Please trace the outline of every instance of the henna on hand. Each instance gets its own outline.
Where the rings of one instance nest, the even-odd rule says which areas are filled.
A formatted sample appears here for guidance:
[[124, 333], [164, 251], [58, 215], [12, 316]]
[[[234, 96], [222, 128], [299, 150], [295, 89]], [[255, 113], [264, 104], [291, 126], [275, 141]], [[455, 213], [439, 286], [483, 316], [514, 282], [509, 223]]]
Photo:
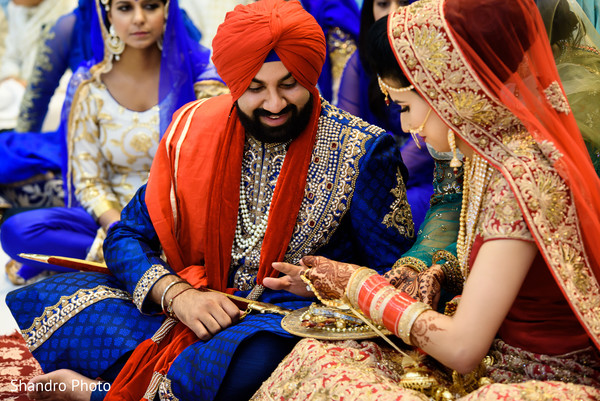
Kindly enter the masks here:
[[347, 284], [351, 276], [361, 266], [347, 263], [334, 261], [320, 256], [306, 256], [302, 258], [302, 264], [310, 269], [306, 272], [306, 277], [309, 278], [314, 288], [322, 299], [339, 299], [343, 297]]
[[428, 304], [436, 309], [441, 291], [441, 285], [444, 278], [444, 274], [439, 265], [435, 265], [419, 274], [418, 281], [418, 292], [416, 296], [420, 301]]
[[428, 269], [421, 272], [418, 272], [408, 265], [404, 265], [393, 269], [383, 276], [395, 287], [400, 291], [404, 292], [416, 299], [420, 301], [428, 304], [435, 308], [440, 296], [441, 288], [441, 284], [445, 277], [440, 265], [435, 265]]
[[412, 296], [412, 292], [410, 288], [413, 286], [418, 274], [418, 272], [411, 267], [407, 265], [403, 265], [393, 269], [384, 274], [384, 278], [389, 281], [391, 285], [392, 285], [401, 291], [407, 292], [408, 294]]

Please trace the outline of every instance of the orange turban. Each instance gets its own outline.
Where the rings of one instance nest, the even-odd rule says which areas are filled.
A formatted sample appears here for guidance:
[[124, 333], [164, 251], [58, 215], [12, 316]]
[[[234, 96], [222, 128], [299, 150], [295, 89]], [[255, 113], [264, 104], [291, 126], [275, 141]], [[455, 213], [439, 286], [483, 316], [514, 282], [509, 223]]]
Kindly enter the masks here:
[[262, 0], [248, 5], [239, 5], [226, 15], [225, 21], [220, 25], [212, 43], [213, 51], [212, 59], [217, 71], [229, 88], [235, 101], [244, 93], [262, 66], [268, 54], [273, 50], [288, 70], [300, 84], [316, 95], [316, 84], [325, 60], [326, 50], [325, 38], [321, 28], [316, 21], [301, 5], [299, 1], [271, 0]]

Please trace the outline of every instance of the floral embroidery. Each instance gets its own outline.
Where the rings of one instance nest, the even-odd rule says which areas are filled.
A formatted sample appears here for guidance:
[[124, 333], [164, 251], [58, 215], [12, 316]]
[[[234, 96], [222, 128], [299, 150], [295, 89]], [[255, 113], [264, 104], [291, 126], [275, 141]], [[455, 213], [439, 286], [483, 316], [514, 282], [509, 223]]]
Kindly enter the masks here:
[[560, 112], [564, 112], [565, 114], [569, 114], [570, 110], [568, 102], [564, 95], [560, 86], [558, 82], [554, 81], [544, 90], [547, 99], [551, 106], [556, 110]]
[[410, 206], [407, 200], [405, 187], [400, 170], [396, 172], [397, 186], [390, 191], [396, 199], [391, 206], [390, 212], [384, 216], [382, 223], [388, 228], [393, 227], [397, 229], [400, 234], [407, 238], [414, 238], [414, 227], [410, 210]]
[[[320, 341], [313, 339], [303, 339], [281, 363], [271, 376], [252, 397], [250, 401], [285, 400], [290, 401], [344, 399], [389, 401], [393, 400], [412, 401], [433, 400], [424, 392], [414, 391], [409, 378], [402, 376], [403, 366], [400, 354], [370, 341]], [[597, 366], [593, 363], [593, 351], [589, 349], [566, 358], [542, 356], [538, 354], [528, 353], [500, 343], [492, 349], [497, 362], [491, 369], [494, 379], [506, 378], [503, 382], [483, 386], [467, 395], [455, 392], [459, 401], [535, 400], [557, 401], [562, 400], [596, 400], [600, 395], [595, 379]], [[451, 382], [440, 370], [434, 378], [450, 387]], [[413, 354], [423, 366], [427, 366], [427, 358]], [[573, 383], [565, 383], [558, 381], [541, 381], [549, 379], [553, 380], [566, 379]], [[468, 385], [468, 377], [461, 376], [461, 382]]]
[[534, 241], [524, 220], [516, 200], [507, 182], [499, 171], [494, 169], [490, 183], [485, 193], [483, 204], [486, 205], [480, 216], [480, 227], [477, 228], [477, 234], [481, 235], [484, 241], [494, 239], [504, 239], [509, 238], [530, 241]]
[[352, 36], [339, 27], [332, 27], [327, 34], [327, 43], [328, 45], [331, 63], [332, 87], [332, 102], [336, 105], [342, 75], [345, 67], [349, 59], [356, 50], [356, 44]]
[[27, 389], [26, 384], [34, 377], [44, 373], [39, 364], [27, 348], [20, 333], [16, 331], [9, 335], [0, 336], [0, 399], [4, 401], [11, 401], [30, 400], [26, 397]]

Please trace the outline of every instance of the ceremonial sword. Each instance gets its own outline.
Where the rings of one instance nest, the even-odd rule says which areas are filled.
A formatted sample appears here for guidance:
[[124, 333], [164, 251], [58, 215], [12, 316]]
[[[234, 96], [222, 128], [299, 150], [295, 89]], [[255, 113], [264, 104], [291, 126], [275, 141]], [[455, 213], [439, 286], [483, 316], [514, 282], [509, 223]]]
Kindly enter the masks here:
[[[20, 253], [19, 256], [26, 259], [53, 265], [65, 267], [80, 271], [91, 272], [97, 272], [105, 274], [112, 275], [106, 264], [68, 257], [24, 253]], [[222, 294], [231, 300], [241, 310], [253, 310], [262, 313], [269, 313], [283, 315], [288, 315], [292, 310], [268, 303], [256, 301], [204, 287], [201, 287], [196, 289], [205, 292], [212, 292]]]

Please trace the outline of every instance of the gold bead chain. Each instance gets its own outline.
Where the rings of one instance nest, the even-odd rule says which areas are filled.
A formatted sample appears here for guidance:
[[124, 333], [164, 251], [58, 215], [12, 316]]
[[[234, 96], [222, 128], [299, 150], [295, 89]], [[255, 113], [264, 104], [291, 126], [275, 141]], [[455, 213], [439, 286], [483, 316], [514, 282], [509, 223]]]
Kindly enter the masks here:
[[493, 168], [482, 158], [479, 155], [475, 154], [472, 159], [465, 158], [464, 163], [464, 175], [462, 204], [460, 218], [460, 227], [457, 242], [457, 254], [464, 280], [468, 276], [470, 255], [475, 238], [475, 234], [482, 206], [484, 194], [488, 186]]

